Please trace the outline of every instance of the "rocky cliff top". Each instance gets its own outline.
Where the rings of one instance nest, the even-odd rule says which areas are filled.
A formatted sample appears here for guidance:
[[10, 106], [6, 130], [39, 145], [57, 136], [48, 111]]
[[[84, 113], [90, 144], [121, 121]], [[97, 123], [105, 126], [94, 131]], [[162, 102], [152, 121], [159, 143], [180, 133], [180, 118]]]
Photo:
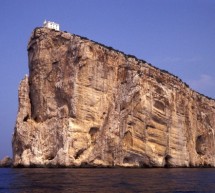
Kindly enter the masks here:
[[[35, 36], [34, 34], [35, 34], [37, 30], [41, 31], [45, 34], [50, 33], [50, 32], [58, 36], [59, 35], [65, 38], [66, 35], [68, 39], [72, 38], [74, 36], [78, 38], [80, 38], [81, 41], [86, 42], [90, 42], [94, 44], [95, 45], [103, 47], [105, 49], [109, 50], [110, 52], [112, 51], [123, 56], [127, 59], [133, 61], [131, 60], [135, 60], [139, 66], [144, 64], [150, 68], [151, 67], [152, 69], [160, 71], [160, 73], [168, 75], [177, 81], [183, 84], [187, 87], [191, 89], [194, 93], [194, 95], [196, 94], [206, 98], [210, 100], [215, 100], [215, 99], [212, 98], [196, 91], [191, 88], [190, 88], [188, 84], [182, 80], [177, 76], [167, 71], [168, 70], [161, 69], [142, 59], [140, 59], [133, 55], [127, 54], [122, 51], [118, 50], [114, 48], [103, 44], [87, 38], [76, 34], [69, 33], [66, 31], [59, 31], [52, 29], [40, 27], [38, 27], [34, 29], [29, 41], [28, 46], [28, 50], [31, 43], [31, 39], [32, 41], [35, 37], [36, 39], [38, 35]], [[58, 34], [55, 34], [56, 33]]]

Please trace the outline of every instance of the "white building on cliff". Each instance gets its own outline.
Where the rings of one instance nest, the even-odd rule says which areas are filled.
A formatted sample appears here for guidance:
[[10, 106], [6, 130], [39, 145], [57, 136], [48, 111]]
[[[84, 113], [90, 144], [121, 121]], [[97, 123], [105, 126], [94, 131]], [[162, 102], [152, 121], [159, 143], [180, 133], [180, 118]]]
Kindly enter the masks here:
[[55, 23], [56, 22], [47, 21], [45, 20], [43, 24], [43, 27], [48, 27], [46, 28], [54, 29], [59, 31], [60, 29], [60, 28], [59, 24]]

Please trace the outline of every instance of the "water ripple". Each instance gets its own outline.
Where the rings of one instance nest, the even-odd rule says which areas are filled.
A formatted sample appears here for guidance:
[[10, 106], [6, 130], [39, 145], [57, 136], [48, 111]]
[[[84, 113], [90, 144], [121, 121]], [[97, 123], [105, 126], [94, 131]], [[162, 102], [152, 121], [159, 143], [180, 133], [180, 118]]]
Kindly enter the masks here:
[[103, 193], [129, 193], [133, 192], [142, 193], [152, 193], [150, 192], [161, 193], [171, 192], [174, 193], [192, 193], [196, 192], [201, 193], [210, 193], [215, 192], [215, 169], [210, 168], [190, 169], [186, 168], [174, 169], [131, 169], [115, 168], [117, 169], [88, 168], [64, 169], [66, 168], [56, 169], [35, 168], [29, 169], [18, 168], [16, 169], [9, 168], [11, 169], [0, 169], [0, 193], [39, 193], [43, 192], [47, 193], [51, 192], [53, 193], [57, 192], [88, 193], [94, 192]]

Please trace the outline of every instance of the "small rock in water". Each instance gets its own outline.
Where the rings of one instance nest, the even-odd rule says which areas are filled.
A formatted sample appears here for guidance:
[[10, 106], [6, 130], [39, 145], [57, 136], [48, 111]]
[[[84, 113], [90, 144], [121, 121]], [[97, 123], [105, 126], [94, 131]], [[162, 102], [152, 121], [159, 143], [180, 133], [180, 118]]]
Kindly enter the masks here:
[[0, 167], [11, 167], [12, 165], [12, 160], [9, 156], [5, 156], [1, 161], [0, 159]]

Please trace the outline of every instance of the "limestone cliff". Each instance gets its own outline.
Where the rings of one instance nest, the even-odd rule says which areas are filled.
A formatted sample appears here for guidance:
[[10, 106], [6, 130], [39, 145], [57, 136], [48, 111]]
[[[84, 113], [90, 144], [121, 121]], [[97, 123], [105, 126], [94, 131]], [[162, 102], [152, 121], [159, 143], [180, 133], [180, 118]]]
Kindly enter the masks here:
[[19, 93], [19, 108], [13, 140], [13, 160], [14, 166], [96, 166], [155, 167], [174, 167], [215, 166], [215, 142], [214, 138], [215, 122], [215, 101], [203, 96], [192, 90], [178, 78], [164, 71], [157, 69], [144, 61], [76, 35], [44, 28], [36, 28], [32, 34], [28, 46], [29, 68], [29, 77], [25, 77], [20, 84]]

